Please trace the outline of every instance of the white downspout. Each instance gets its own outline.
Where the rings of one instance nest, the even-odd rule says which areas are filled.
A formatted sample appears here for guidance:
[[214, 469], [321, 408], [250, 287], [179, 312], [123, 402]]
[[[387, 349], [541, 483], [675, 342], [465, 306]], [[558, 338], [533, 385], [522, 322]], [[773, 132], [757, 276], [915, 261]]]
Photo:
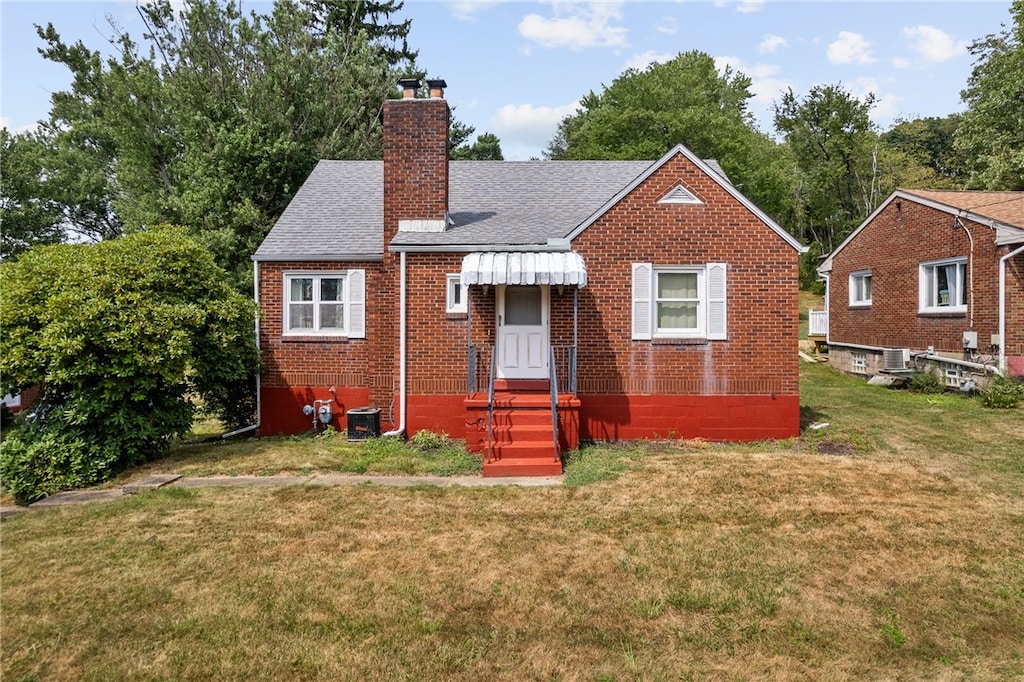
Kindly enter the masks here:
[[1006, 363], [1006, 354], [1005, 350], [1006, 346], [1006, 292], [1005, 277], [1006, 263], [1011, 257], [1024, 252], [1024, 246], [1021, 246], [1016, 249], [1008, 253], [1004, 256], [1000, 258], [999, 268], [999, 368], [1001, 373], [1005, 376], [1007, 370]]
[[383, 437], [404, 435], [406, 427], [406, 340], [407, 336], [406, 319], [406, 251], [401, 251], [400, 256], [400, 289], [399, 293], [400, 299], [400, 340], [400, 368], [399, 407], [400, 417], [397, 429], [382, 434]]
[[[241, 428], [222, 435], [220, 439], [226, 439], [242, 433], [256, 430], [260, 427], [262, 414], [261, 397], [261, 378], [258, 372], [256, 378], [256, 424]], [[260, 315], [259, 274], [259, 262], [254, 260], [253, 263], [254, 287], [254, 300], [257, 306], [254, 326], [255, 340], [257, 348], [259, 348], [260, 340]]]

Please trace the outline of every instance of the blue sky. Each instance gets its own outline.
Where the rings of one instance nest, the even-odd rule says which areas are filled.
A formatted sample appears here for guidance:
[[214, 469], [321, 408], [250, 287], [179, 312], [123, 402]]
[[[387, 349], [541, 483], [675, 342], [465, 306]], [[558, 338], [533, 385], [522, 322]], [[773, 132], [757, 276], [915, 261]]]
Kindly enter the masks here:
[[[841, 83], [858, 97], [872, 91], [878, 99], [872, 118], [884, 130], [900, 117], [941, 116], [963, 110], [959, 97], [973, 64], [966, 47], [974, 40], [998, 31], [1010, 20], [1008, 1], [941, 2], [775, 2], [771, 0], [693, 0], [653, 2], [502, 2], [498, 1], [442, 2], [407, 0], [403, 15], [412, 19], [411, 45], [420, 50], [419, 63], [431, 77], [444, 77], [449, 85], [446, 95], [462, 121], [499, 136], [507, 159], [524, 159], [541, 155], [562, 116], [572, 112], [580, 97], [611, 82], [627, 67], [642, 67], [692, 49], [701, 50], [753, 78], [751, 107], [764, 131], [771, 133], [772, 104], [787, 87], [802, 96], [814, 85]], [[1, 2], [0, 17], [2, 24], [2, 124], [19, 131], [48, 115], [50, 94], [70, 86], [67, 70], [44, 61], [37, 52], [40, 43], [31, 25], [51, 22], [67, 40], [81, 39], [94, 49], [105, 49], [110, 17], [135, 37], [142, 33], [133, 2]], [[270, 3], [245, 0], [244, 8], [267, 11]]]

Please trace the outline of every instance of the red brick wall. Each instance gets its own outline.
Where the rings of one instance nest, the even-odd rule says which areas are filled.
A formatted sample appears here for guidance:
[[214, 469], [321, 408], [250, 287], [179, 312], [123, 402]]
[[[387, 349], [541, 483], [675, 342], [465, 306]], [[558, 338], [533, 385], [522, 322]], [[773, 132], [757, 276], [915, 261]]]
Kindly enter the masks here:
[[[798, 395], [798, 255], [793, 248], [681, 155], [666, 164], [575, 240], [574, 246], [587, 263], [589, 285], [580, 292], [580, 358], [580, 394], [679, 395]], [[631, 341], [631, 266], [632, 262], [649, 262], [657, 266], [727, 263], [728, 340], [691, 345], [662, 345], [656, 341]], [[680, 182], [702, 200], [704, 205], [656, 203]]]
[[[949, 214], [912, 201], [892, 201], [862, 231], [835, 256], [829, 282], [830, 341], [881, 347], [933, 348], [945, 352], [962, 352], [962, 333], [971, 329], [978, 332], [979, 352], [988, 353], [992, 334], [998, 333], [998, 261], [1010, 248], [995, 246], [993, 229], [964, 218], [954, 225], [954, 218]], [[964, 313], [919, 313], [919, 263], [953, 257], [968, 257], [968, 282], [973, 284], [973, 309], [970, 289], [967, 297], [968, 311]], [[1024, 254], [1011, 259], [1007, 270], [1008, 312], [1006, 348], [1009, 355], [1024, 355]], [[870, 270], [872, 274], [872, 304], [867, 307], [850, 307], [849, 302], [849, 274], [861, 270]], [[972, 258], [970, 240], [964, 226], [972, 233], [974, 245]]]
[[[580, 426], [582, 438], [700, 437], [737, 440], [795, 436], [799, 429], [797, 346], [797, 252], [682, 156], [665, 165], [573, 242], [588, 266], [589, 285], [579, 292], [579, 361]], [[457, 435], [465, 431], [468, 342], [494, 344], [495, 287], [467, 291], [468, 315], [446, 315], [446, 275], [461, 270], [462, 254], [409, 254], [407, 258], [408, 320], [408, 433], [427, 427]], [[368, 402], [381, 407], [384, 417], [398, 387], [398, 255], [386, 252], [383, 264], [364, 264], [367, 270], [367, 340], [342, 343], [287, 343], [280, 339], [281, 264], [261, 264], [265, 398], [284, 400], [272, 389], [295, 389], [309, 367], [331, 367], [332, 377], [351, 378], [345, 387], [365, 388]], [[631, 265], [634, 261], [677, 266], [728, 263], [728, 340], [678, 346], [631, 340]], [[573, 292], [551, 290], [552, 344], [572, 343]], [[400, 218], [426, 218], [419, 207], [402, 204], [389, 193], [385, 203], [386, 233], [393, 234]], [[680, 182], [703, 200], [704, 206], [656, 203]], [[387, 111], [426, 103], [440, 110], [437, 100], [392, 103]]]

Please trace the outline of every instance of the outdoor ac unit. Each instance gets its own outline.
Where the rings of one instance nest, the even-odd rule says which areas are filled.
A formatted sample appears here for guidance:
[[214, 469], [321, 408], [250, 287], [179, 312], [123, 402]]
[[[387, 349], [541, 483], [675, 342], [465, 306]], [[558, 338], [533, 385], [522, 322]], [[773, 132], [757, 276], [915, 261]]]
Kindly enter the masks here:
[[908, 348], [885, 348], [883, 351], [883, 369], [886, 371], [906, 371], [910, 358], [910, 352]]

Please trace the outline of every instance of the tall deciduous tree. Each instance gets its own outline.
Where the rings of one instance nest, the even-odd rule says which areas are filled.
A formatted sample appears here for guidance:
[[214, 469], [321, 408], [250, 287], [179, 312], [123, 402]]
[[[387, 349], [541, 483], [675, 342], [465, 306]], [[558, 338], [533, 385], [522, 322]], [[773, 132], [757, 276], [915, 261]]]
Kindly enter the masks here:
[[883, 194], [880, 182], [878, 137], [868, 116], [875, 100], [870, 94], [861, 101], [838, 85], [814, 86], [801, 100], [790, 88], [775, 106], [775, 128], [784, 138], [798, 169], [795, 196], [799, 234], [804, 240], [819, 243], [823, 252], [831, 251], [872, 210]]
[[884, 149], [894, 153], [904, 155], [906, 168], [899, 182], [900, 186], [926, 188], [955, 188], [961, 186], [966, 180], [965, 164], [954, 144], [955, 135], [962, 118], [960, 114], [952, 114], [945, 117], [929, 117], [898, 121], [892, 128], [879, 136]]
[[711, 55], [698, 51], [689, 51], [665, 63], [656, 63], [643, 70], [628, 69], [599, 94], [591, 92], [582, 98], [579, 111], [563, 119], [546, 152], [550, 159], [656, 159], [680, 142], [700, 157], [717, 159], [736, 186], [770, 215], [785, 225], [790, 212], [788, 184], [791, 173], [785, 168], [790, 158], [775, 153], [776, 144], [758, 131], [747, 105], [751, 97], [749, 77], [727, 68], [719, 72]]
[[1024, 0], [1013, 0], [1010, 11], [1013, 24], [998, 34], [989, 35], [971, 44], [970, 51], [977, 60], [966, 87], [961, 93], [961, 99], [968, 106], [956, 135], [956, 144], [970, 167], [972, 187], [994, 190], [1024, 190]]

